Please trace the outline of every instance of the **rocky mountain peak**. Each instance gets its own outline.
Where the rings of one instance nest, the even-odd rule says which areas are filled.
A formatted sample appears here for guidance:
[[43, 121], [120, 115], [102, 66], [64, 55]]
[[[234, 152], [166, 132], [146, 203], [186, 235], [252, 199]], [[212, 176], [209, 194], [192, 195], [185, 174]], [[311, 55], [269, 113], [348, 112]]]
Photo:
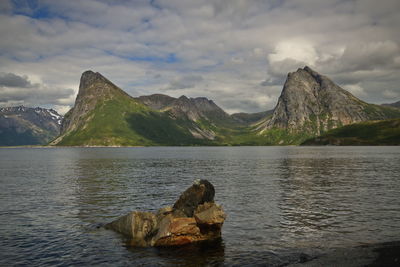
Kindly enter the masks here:
[[80, 81], [78, 97], [77, 98], [84, 96], [85, 94], [89, 94], [94, 93], [97, 95], [103, 95], [112, 91], [112, 89], [118, 90], [119, 88], [101, 74], [98, 72], [94, 72], [90, 70], [89, 70], [82, 73]]
[[131, 97], [102, 75], [103, 74], [89, 70], [82, 73], [80, 81], [79, 90], [75, 103], [74, 107], [67, 113], [63, 121], [61, 129], [61, 134], [72, 130], [85, 123], [85, 121], [81, 119], [86, 116], [89, 112], [95, 109], [97, 103], [106, 100], [114, 98], [117, 95], [124, 95], [130, 98]]
[[180, 96], [178, 99], [181, 101], [187, 101], [190, 99], [184, 95]]
[[92, 84], [96, 82], [108, 80], [106, 78], [102, 76], [99, 72], [94, 72], [90, 70], [86, 70], [88, 71], [83, 72], [81, 76], [79, 89], [83, 89], [88, 87]]
[[[316, 72], [307, 66], [303, 68], [299, 68], [296, 72], [289, 73], [271, 119], [267, 122], [264, 129], [277, 128], [289, 129], [295, 131], [306, 131], [312, 134], [318, 134], [329, 129], [352, 123], [371, 119], [371, 114], [368, 114], [367, 103], [360, 100], [334, 83], [327, 77]], [[384, 118], [385, 115], [377, 110], [374, 115], [374, 119]]]

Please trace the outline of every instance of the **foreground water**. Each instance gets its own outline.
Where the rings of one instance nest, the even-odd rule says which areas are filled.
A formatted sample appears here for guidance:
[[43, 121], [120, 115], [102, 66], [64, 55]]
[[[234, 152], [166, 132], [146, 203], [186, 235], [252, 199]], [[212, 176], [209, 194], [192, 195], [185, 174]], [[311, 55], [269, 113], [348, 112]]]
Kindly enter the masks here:
[[[396, 147], [154, 147], [150, 148], [34, 148], [0, 149], [0, 266], [19, 265], [161, 265], [252, 265], [283, 265], [297, 260], [296, 253], [304, 251], [321, 251], [334, 247], [342, 247], [400, 239], [400, 149]], [[120, 235], [99, 226], [133, 210], [156, 210], [160, 207], [173, 204], [181, 192], [189, 186], [195, 178], [209, 179], [216, 187], [216, 201], [222, 204], [228, 216], [223, 229], [223, 240], [215, 243], [176, 249], [134, 248], [125, 246], [124, 240]]]

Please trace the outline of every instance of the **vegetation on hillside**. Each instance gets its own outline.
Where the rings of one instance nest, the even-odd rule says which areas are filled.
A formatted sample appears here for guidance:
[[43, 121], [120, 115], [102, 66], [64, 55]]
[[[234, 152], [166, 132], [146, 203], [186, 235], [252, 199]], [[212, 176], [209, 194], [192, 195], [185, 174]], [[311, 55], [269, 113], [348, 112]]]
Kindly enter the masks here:
[[305, 141], [302, 145], [400, 145], [400, 119], [389, 119], [391, 120], [371, 121], [357, 123], [349, 125], [329, 131], [322, 135]]
[[87, 114], [85, 127], [77, 129], [67, 134], [57, 145], [64, 146], [140, 146], [163, 145], [178, 145], [201, 144], [202, 140], [195, 139], [190, 133], [187, 128], [183, 127], [176, 121], [170, 118], [164, 113], [153, 110], [131, 98], [116, 95], [115, 97], [100, 103], [96, 107], [93, 111]]

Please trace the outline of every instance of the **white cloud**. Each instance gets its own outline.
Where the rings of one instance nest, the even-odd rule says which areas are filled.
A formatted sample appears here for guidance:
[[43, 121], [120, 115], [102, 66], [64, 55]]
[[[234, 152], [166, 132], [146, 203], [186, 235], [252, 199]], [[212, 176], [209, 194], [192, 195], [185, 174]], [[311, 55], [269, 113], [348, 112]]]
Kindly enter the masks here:
[[361, 97], [365, 96], [365, 92], [364, 90], [359, 83], [355, 84], [351, 84], [345, 85], [342, 87], [346, 90], [347, 90], [357, 97], [361, 98]]
[[400, 94], [397, 92], [395, 92], [391, 90], [384, 90], [383, 93], [384, 97], [388, 98], [386, 99], [391, 99], [395, 100], [400, 97]]
[[318, 56], [316, 51], [313, 46], [309, 41], [298, 39], [294, 39], [292, 40], [286, 40], [278, 43], [275, 48], [275, 51], [268, 56], [270, 63], [272, 64], [283, 61], [287, 59], [302, 62], [306, 62], [311, 65], [314, 65], [317, 60], [318, 60]]

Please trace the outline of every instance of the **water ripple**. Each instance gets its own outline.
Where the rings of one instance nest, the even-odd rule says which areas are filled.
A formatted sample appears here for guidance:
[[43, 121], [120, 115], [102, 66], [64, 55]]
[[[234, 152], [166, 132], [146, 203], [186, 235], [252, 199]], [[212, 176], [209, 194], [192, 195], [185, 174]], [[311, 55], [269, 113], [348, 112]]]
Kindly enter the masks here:
[[[306, 256], [301, 251], [305, 249], [317, 250], [333, 247], [400, 239], [400, 152], [397, 147], [348, 147], [344, 148], [326, 147], [206, 147], [192, 148], [161, 147], [157, 148], [67, 148], [45, 149], [0, 149], [0, 237], [0, 265], [60, 266], [71, 265], [116, 265], [197, 266], [201, 265], [264, 266], [279, 266], [304, 260]], [[221, 203], [228, 214], [223, 230], [223, 241], [177, 249], [135, 248], [127, 247], [123, 237], [100, 226], [132, 210], [156, 210], [160, 207], [173, 204], [179, 195], [196, 178], [207, 178], [216, 186], [216, 200]]]

